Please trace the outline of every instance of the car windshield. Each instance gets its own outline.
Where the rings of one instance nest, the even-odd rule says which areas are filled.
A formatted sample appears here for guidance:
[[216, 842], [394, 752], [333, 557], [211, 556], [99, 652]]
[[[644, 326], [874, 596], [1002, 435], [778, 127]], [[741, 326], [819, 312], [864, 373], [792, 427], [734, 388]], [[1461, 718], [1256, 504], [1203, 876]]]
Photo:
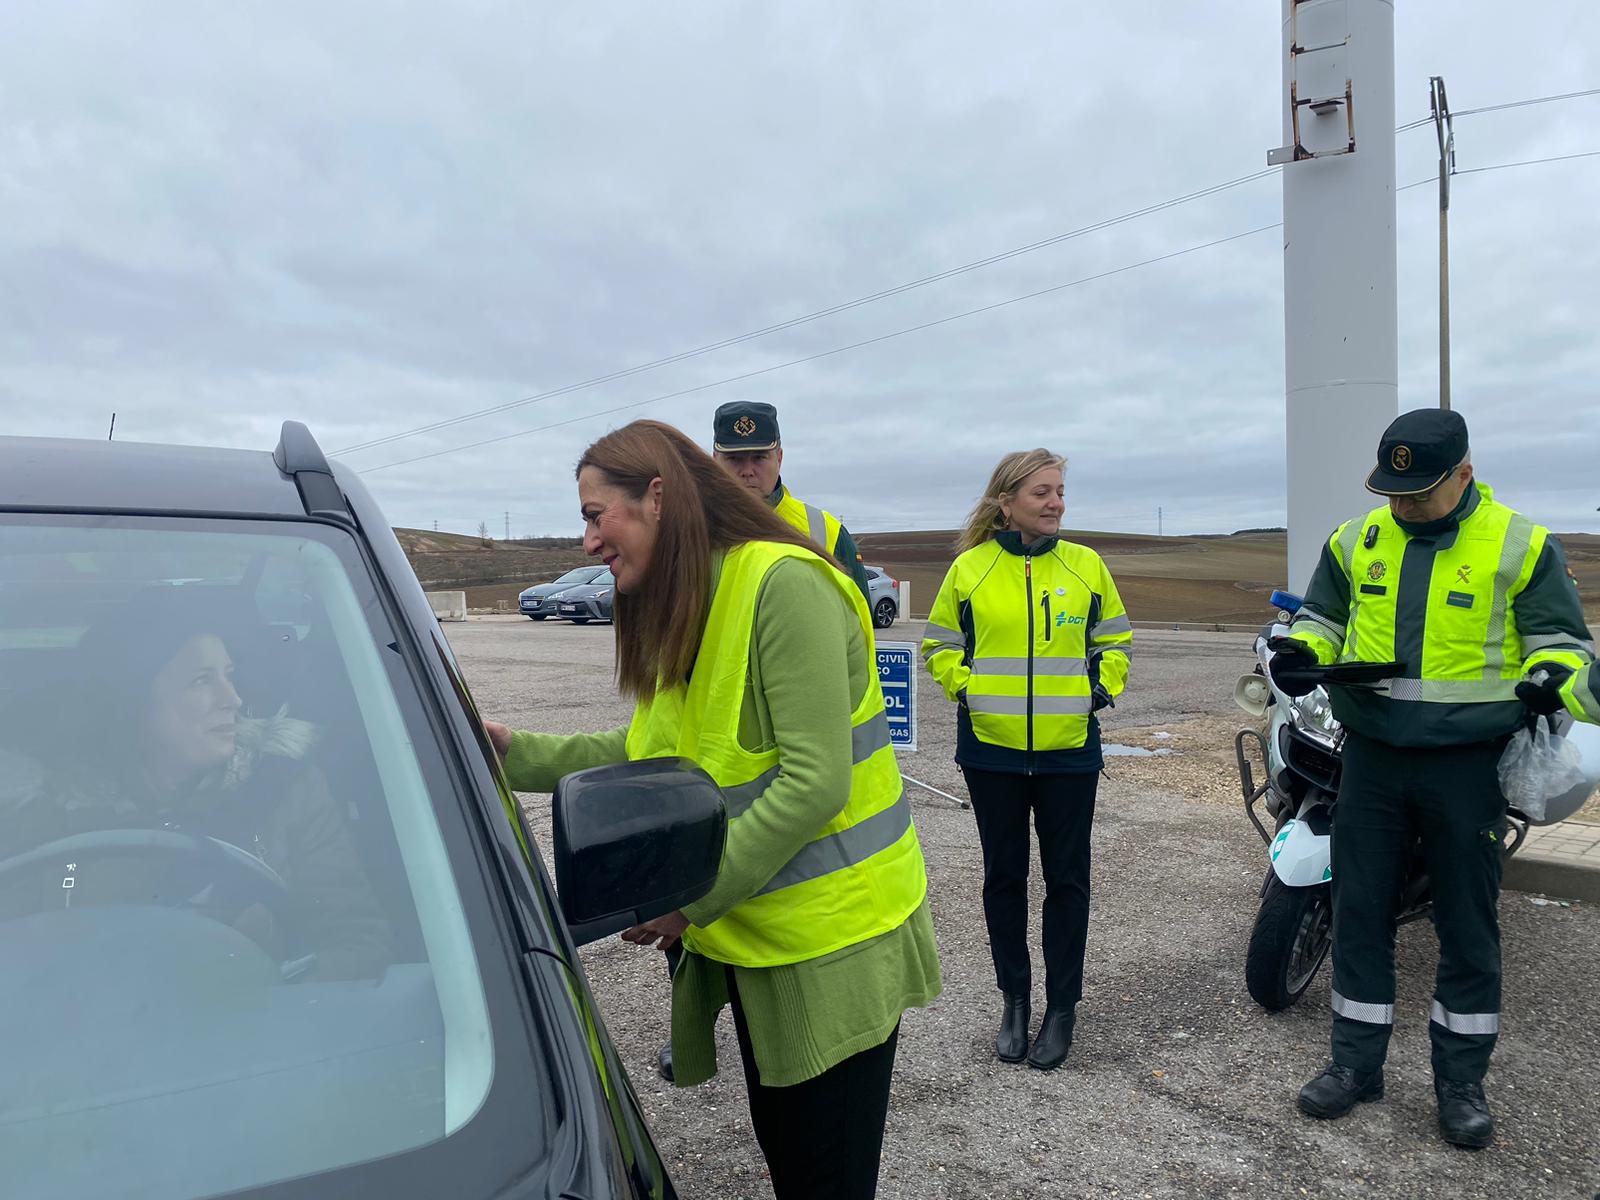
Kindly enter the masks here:
[[0, 1073], [0, 1175], [6, 1195], [200, 1197], [328, 1171], [447, 1141], [482, 1109], [496, 1072], [488, 1001], [457, 866], [472, 854], [445, 846], [436, 746], [352, 538], [313, 523], [0, 516], [0, 1020], [6, 1051]]
[[600, 572], [607, 569], [602, 567], [585, 566], [571, 570], [558, 578], [554, 583], [577, 584], [588, 583], [596, 578]]

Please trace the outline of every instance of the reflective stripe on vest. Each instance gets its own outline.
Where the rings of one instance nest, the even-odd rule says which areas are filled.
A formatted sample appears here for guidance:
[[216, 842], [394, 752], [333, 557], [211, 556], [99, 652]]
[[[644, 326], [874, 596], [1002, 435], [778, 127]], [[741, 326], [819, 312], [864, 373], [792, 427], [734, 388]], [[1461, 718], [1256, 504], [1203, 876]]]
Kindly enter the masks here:
[[[852, 716], [851, 790], [844, 807], [755, 894], [706, 927], [691, 926], [683, 935], [687, 947], [715, 961], [764, 968], [818, 957], [891, 930], [903, 922], [922, 901], [926, 891], [925, 868], [889, 736], [884, 701], [876, 670], [869, 669], [867, 690]], [[780, 561], [797, 558], [813, 565], [845, 596], [860, 623], [866, 647], [872, 645], [870, 617], [863, 598], [847, 577], [806, 548], [770, 543], [749, 543], [726, 554], [690, 684], [673, 688], [637, 708], [627, 738], [629, 756], [677, 754], [695, 761], [721, 786], [731, 821], [742, 819], [781, 775], [777, 749], [751, 753], [740, 744], [738, 734], [746, 687], [756, 599], [763, 577]]]
[[799, 500], [784, 486], [783, 494], [775, 508], [776, 512], [790, 525], [827, 551], [829, 555], [836, 556], [838, 539], [843, 525], [836, 517], [822, 509]]
[[[1428, 555], [1418, 558], [1416, 542], [1398, 525], [1388, 507], [1374, 509], [1358, 521], [1350, 521], [1335, 534], [1339, 555], [1349, 574], [1350, 600], [1340, 661], [1380, 662], [1395, 659], [1408, 662], [1406, 676], [1380, 685], [1394, 701], [1445, 704], [1512, 703], [1526, 656], [1551, 643], [1548, 638], [1522, 639], [1516, 627], [1515, 598], [1530, 579], [1547, 537], [1545, 530], [1492, 498], [1491, 490], [1479, 484], [1480, 501], [1451, 537], [1444, 537]], [[1331, 635], [1337, 619], [1312, 615], [1313, 631]], [[1429, 570], [1425, 580], [1413, 577], [1420, 566]], [[1423, 629], [1416, 629], [1414, 614], [1421, 614]]]

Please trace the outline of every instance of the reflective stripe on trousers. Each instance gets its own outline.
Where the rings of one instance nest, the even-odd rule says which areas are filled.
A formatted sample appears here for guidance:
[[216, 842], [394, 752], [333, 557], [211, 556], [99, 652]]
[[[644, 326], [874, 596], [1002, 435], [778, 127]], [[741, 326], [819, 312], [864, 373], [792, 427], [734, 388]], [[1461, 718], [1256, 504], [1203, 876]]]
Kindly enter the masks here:
[[1374, 1025], [1394, 1025], [1394, 1007], [1392, 1003], [1380, 1004], [1351, 1001], [1335, 990], [1331, 994], [1331, 1005], [1334, 1013], [1348, 1019]]
[[1444, 1007], [1439, 1001], [1435, 1000], [1432, 1005], [1431, 1020], [1453, 1033], [1484, 1036], [1498, 1034], [1500, 1027], [1500, 1013], [1480, 1013], [1464, 1014], [1452, 1012]]

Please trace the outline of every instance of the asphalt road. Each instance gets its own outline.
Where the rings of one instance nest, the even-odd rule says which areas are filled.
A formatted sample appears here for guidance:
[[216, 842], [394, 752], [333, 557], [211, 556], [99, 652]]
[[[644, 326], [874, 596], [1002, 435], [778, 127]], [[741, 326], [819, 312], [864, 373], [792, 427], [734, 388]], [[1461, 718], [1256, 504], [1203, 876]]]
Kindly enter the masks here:
[[[1400, 1013], [1387, 1072], [1387, 1098], [1335, 1123], [1312, 1122], [1294, 1109], [1294, 1091], [1327, 1060], [1329, 973], [1326, 966], [1298, 1007], [1276, 1016], [1256, 1008], [1244, 989], [1242, 963], [1264, 867], [1264, 849], [1235, 806], [1186, 798], [1182, 785], [1160, 790], [1113, 764], [1099, 791], [1086, 989], [1073, 1050], [1062, 1070], [1048, 1074], [998, 1063], [990, 1045], [1000, 1009], [981, 916], [979, 847], [971, 814], [927, 790], [910, 793], [928, 865], [945, 994], [903, 1021], [880, 1190], [883, 1197], [1600, 1197], [1600, 1060], [1600, 914], [1584, 908], [1539, 907], [1511, 892], [1502, 899], [1506, 1024], [1487, 1086], [1500, 1125], [1497, 1145], [1479, 1154], [1452, 1149], [1437, 1138], [1426, 1029], [1436, 945], [1430, 926], [1412, 924], [1399, 934]], [[586, 971], [681, 1193], [687, 1197], [768, 1197], [728, 1016], [719, 1025], [720, 1075], [699, 1089], [676, 1090], [657, 1078], [653, 1061], [667, 1029], [668, 986], [659, 954], [610, 941], [583, 950]], [[629, 712], [611, 687], [611, 630], [507, 617], [446, 626], [482, 711], [520, 727], [573, 732], [622, 724]], [[1139, 630], [1133, 687], [1108, 721], [1108, 730], [1227, 718], [1233, 680], [1250, 665], [1249, 635]], [[905, 774], [957, 796], [965, 793], [953, 762], [953, 709], [924, 674], [919, 690], [921, 750], [901, 761]], [[548, 842], [548, 797], [524, 797], [535, 837]], [[921, 626], [901, 625], [885, 636], [914, 640]]]

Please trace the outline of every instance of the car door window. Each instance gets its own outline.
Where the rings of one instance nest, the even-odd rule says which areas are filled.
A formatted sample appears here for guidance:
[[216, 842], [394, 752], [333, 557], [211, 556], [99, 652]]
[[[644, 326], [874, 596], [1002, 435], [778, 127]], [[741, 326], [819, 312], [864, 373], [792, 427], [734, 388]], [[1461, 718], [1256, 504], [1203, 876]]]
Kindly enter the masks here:
[[431, 737], [396, 686], [396, 649], [346, 536], [310, 524], [59, 519], [0, 522], [0, 1024], [7, 1049], [0, 1070], [0, 1193], [18, 1196], [207, 1196], [375, 1161], [449, 1139], [480, 1112], [494, 1080], [495, 1048], [480, 961], [423, 763]]

